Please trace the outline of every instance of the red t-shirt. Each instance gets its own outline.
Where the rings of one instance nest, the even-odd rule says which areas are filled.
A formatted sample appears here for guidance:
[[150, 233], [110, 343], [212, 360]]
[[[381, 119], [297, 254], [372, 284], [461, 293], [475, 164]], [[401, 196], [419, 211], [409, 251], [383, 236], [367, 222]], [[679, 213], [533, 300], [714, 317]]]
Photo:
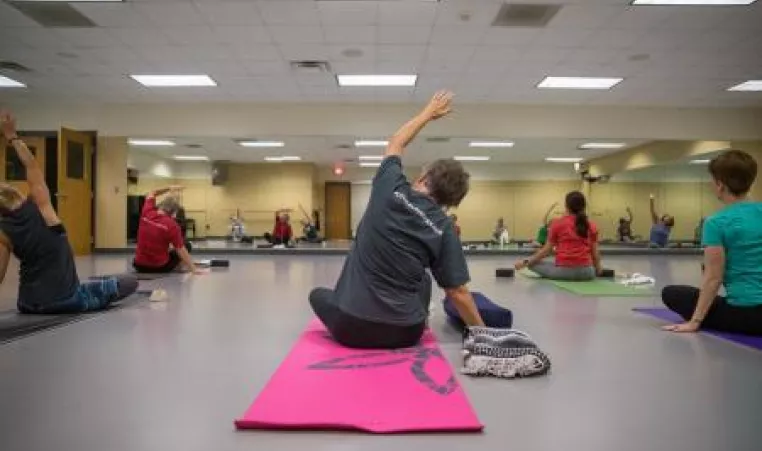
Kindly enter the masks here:
[[139, 224], [135, 260], [135, 264], [151, 267], [161, 267], [169, 261], [169, 247], [170, 243], [176, 250], [184, 247], [184, 240], [179, 226], [171, 216], [159, 212], [156, 207], [156, 203], [154, 197], [148, 197], [144, 203]]
[[589, 232], [587, 237], [583, 238], [578, 235], [575, 229], [575, 216], [571, 215], [566, 215], [552, 222], [549, 231], [549, 242], [555, 247], [556, 257], [555, 261], [557, 266], [570, 267], [591, 266], [593, 264], [592, 251], [592, 245], [598, 241], [598, 231], [596, 226], [591, 220], [589, 223]]
[[283, 239], [292, 237], [292, 230], [291, 225], [287, 222], [280, 219], [277, 213], [276, 214], [275, 221], [275, 225], [273, 231], [273, 238], [284, 240]]

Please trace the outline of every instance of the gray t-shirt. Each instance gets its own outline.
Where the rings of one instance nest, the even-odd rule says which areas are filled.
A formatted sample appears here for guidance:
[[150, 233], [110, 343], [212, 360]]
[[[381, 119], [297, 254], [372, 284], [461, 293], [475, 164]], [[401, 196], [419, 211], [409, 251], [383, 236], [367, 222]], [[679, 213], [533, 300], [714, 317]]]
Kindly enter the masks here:
[[370, 199], [358, 229], [355, 243], [346, 260], [335, 289], [335, 300], [342, 311], [358, 318], [378, 323], [405, 326], [423, 323], [428, 315], [421, 301], [421, 293], [428, 280], [425, 276], [426, 268], [430, 268], [434, 278], [442, 288], [453, 288], [466, 284], [470, 279], [464, 253], [452, 223], [443, 210], [427, 195], [414, 191], [403, 174], [400, 157], [390, 156], [383, 161], [374, 179]]

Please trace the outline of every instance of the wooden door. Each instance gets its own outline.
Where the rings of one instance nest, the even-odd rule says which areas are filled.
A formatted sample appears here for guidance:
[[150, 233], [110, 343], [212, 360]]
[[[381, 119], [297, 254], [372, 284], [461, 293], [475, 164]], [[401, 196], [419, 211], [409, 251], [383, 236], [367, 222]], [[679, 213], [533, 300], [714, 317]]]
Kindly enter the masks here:
[[324, 222], [326, 239], [351, 239], [351, 185], [347, 182], [326, 182], [325, 187], [325, 215]]
[[[4, 139], [0, 138], [0, 180], [12, 186], [17, 189], [25, 195], [28, 195], [28, 186], [26, 182], [26, 172], [13, 147], [8, 143]], [[45, 139], [42, 137], [24, 137], [23, 139], [27, 146], [34, 155], [41, 168], [45, 171]]]
[[59, 133], [58, 140], [58, 214], [66, 228], [70, 243], [76, 255], [83, 255], [90, 254], [92, 249], [92, 169], [91, 160], [93, 149], [92, 140], [90, 136], [86, 134], [62, 128]]

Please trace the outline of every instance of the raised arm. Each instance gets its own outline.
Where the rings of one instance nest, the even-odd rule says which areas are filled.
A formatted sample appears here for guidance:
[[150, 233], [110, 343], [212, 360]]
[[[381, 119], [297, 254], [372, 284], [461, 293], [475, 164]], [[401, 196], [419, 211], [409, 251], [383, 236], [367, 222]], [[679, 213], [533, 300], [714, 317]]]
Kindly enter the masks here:
[[546, 225], [548, 224], [551, 214], [558, 204], [559, 203], [555, 202], [549, 208], [544, 216], [543, 220], [543, 224]]
[[0, 231], [0, 283], [3, 282], [7, 272], [11, 251], [11, 245], [9, 239]]
[[655, 202], [655, 197], [652, 193], [650, 196], [650, 211], [652, 219], [652, 224], [656, 224], [659, 222], [658, 215], [656, 211]]
[[154, 190], [148, 193], [147, 197], [151, 198], [155, 198], [171, 192], [178, 192], [180, 191], [184, 188], [176, 185], [174, 186], [170, 186]]
[[24, 142], [19, 137], [17, 133], [16, 122], [15, 118], [8, 112], [2, 112], [0, 115], [0, 123], [3, 135], [7, 141], [11, 143], [19, 159], [25, 168], [26, 172], [26, 179], [29, 190], [29, 196], [38, 207], [48, 226], [56, 225], [61, 223], [54, 209], [51, 202], [49, 189], [45, 182], [44, 172], [33, 155]]
[[634, 217], [631, 209], [629, 206], [625, 208], [628, 216], [628, 222], [632, 223]]
[[401, 156], [404, 152], [405, 148], [430, 121], [438, 119], [448, 114], [451, 110], [451, 102], [454, 95], [447, 91], [438, 91], [432, 98], [427, 106], [417, 115], [402, 126], [390, 139], [385, 153], [385, 157], [392, 156]]

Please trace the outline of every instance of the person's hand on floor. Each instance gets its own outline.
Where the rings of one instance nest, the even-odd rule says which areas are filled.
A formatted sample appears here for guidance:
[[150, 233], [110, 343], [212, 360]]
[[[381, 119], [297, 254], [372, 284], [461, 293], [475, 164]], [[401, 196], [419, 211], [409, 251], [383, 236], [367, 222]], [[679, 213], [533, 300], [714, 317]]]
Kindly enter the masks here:
[[517, 261], [514, 266], [515, 270], [518, 271], [519, 271], [527, 267], [527, 262], [523, 260], [519, 261]]
[[700, 326], [698, 322], [693, 321], [689, 321], [684, 323], [667, 325], [662, 327], [662, 330], [679, 333], [694, 333], [698, 331]]
[[210, 269], [208, 268], [196, 268], [191, 272], [195, 275], [205, 275], [210, 273]]

